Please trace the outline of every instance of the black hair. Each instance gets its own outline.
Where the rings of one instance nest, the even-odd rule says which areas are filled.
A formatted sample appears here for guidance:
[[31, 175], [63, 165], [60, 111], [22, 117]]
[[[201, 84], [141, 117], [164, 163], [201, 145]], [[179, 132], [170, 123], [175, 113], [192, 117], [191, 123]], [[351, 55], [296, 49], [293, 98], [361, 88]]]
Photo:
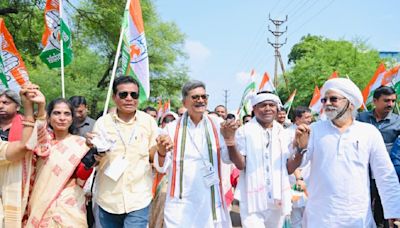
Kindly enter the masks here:
[[396, 92], [393, 88], [388, 86], [383, 86], [383, 85], [379, 87], [374, 91], [373, 97], [374, 99], [378, 99], [383, 95], [387, 95], [385, 96], [396, 94]]
[[247, 114], [242, 117], [242, 122], [244, 122], [247, 117], [253, 118], [252, 117], [252, 115]]
[[85, 97], [81, 96], [73, 96], [69, 98], [69, 102], [71, 103], [74, 108], [78, 108], [81, 105], [85, 105], [86, 107], [87, 103]]
[[[75, 114], [73, 105], [67, 100], [63, 98], [58, 98], [53, 100], [48, 104], [47, 109], [47, 115], [49, 119], [51, 115], [51, 114], [54, 109], [55, 105], [62, 103], [65, 103], [69, 108], [71, 112], [72, 118], [72, 120], [76, 119], [75, 118]], [[72, 122], [69, 128], [68, 127], [68, 132], [71, 134], [75, 134], [78, 132], [73, 120]], [[48, 126], [52, 129], [54, 128], [52, 127], [49, 122]]]
[[114, 80], [112, 88], [114, 96], [117, 92], [117, 89], [118, 85], [123, 84], [127, 84], [131, 83], [135, 84], [138, 88], [138, 92], [140, 88], [138, 81], [136, 80], [130, 76], [120, 76]]
[[222, 107], [226, 110], [224, 111], [227, 111], [226, 107], [223, 105], [217, 105], [214, 109], [215, 112], [218, 107]]
[[218, 115], [216, 116], [220, 117], [219, 113], [218, 113], [214, 111], [210, 111], [209, 110], [208, 115], [213, 114]]
[[230, 113], [228, 114], [227, 115], [226, 119], [231, 119], [235, 120], [236, 118], [234, 114]]
[[311, 113], [311, 109], [307, 107], [303, 106], [299, 106], [295, 108], [293, 112], [293, 117], [292, 121], [295, 121], [296, 117], [299, 118], [301, 118], [304, 113]]
[[153, 111], [157, 112], [157, 111], [154, 107], [150, 106], [147, 106], [147, 107], [143, 109], [143, 112]]

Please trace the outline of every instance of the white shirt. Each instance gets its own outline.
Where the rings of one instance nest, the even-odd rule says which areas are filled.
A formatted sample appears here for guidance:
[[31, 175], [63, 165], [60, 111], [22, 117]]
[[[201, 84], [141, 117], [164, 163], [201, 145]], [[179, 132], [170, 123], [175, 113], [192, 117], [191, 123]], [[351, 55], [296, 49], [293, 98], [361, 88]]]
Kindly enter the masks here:
[[[289, 214], [291, 209], [290, 200], [290, 186], [286, 167], [286, 163], [289, 153], [289, 144], [287, 132], [278, 122], [274, 121], [272, 129], [264, 129], [254, 117], [252, 120], [238, 129], [235, 136], [236, 140], [237, 150], [244, 156], [246, 156], [246, 168], [240, 172], [239, 182], [236, 190], [239, 192], [241, 206], [245, 204], [247, 205], [241, 208], [241, 214], [244, 207], [248, 209], [248, 213], [261, 212], [267, 210], [272, 204], [274, 210], [279, 205], [283, 205], [282, 208], [283, 213]], [[268, 136], [272, 140], [268, 141]]]
[[[163, 168], [158, 165], [158, 153], [155, 154], [154, 163], [155, 168], [160, 172], [167, 172], [169, 181], [168, 182], [167, 196], [164, 213], [164, 222], [167, 227], [231, 227], [231, 222], [229, 214], [226, 207], [222, 208], [220, 194], [216, 194], [218, 207], [216, 212], [218, 217], [224, 219], [216, 223], [213, 220], [211, 209], [211, 205], [210, 188], [205, 186], [203, 178], [203, 174], [202, 170], [204, 166], [202, 159], [208, 159], [209, 157], [205, 132], [204, 117], [196, 126], [189, 117], [188, 122], [185, 148], [182, 190], [182, 197], [180, 200], [177, 196], [173, 197], [170, 196], [172, 169], [172, 158], [171, 153], [167, 153]], [[218, 133], [221, 147], [221, 156], [222, 160], [229, 161], [229, 156], [222, 135]], [[177, 121], [174, 121], [166, 126], [166, 130], [173, 141], [175, 133]], [[215, 185], [215, 193], [219, 193], [219, 185]], [[217, 128], [217, 132], [219, 132], [219, 126], [215, 120], [214, 122]], [[210, 137], [214, 137], [212, 132], [210, 132]], [[177, 148], [179, 151], [181, 148]], [[183, 128], [182, 124], [180, 127]]]
[[372, 125], [356, 121], [342, 134], [330, 121], [326, 121], [319, 121], [311, 125], [311, 132], [308, 147], [308, 151], [303, 162], [311, 161], [311, 166], [308, 190], [309, 196], [305, 212], [304, 221], [305, 227], [375, 227], [370, 207], [369, 174], [368, 168], [369, 164], [377, 177], [377, 183], [384, 210], [385, 218], [400, 218], [400, 186], [398, 180], [381, 135], [377, 129]]

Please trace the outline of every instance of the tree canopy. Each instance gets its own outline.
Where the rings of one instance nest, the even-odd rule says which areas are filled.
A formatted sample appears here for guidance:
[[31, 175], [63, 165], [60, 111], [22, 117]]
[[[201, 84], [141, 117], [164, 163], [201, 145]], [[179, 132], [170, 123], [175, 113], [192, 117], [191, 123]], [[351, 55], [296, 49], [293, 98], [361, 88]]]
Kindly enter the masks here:
[[302, 38], [300, 42], [294, 45], [288, 56], [289, 62], [295, 64], [286, 73], [289, 82], [288, 91], [282, 84], [278, 87], [278, 91], [282, 98], [287, 98], [294, 89], [297, 89], [297, 94], [294, 103], [294, 107], [300, 105], [308, 106], [313, 94], [315, 84], [320, 88], [333, 72], [337, 70], [339, 77], [348, 77], [356, 83], [361, 90], [365, 87], [373, 75], [381, 60], [377, 51], [370, 48], [363, 42], [358, 41], [352, 42], [344, 40], [332, 40], [319, 36], [307, 35]]
[[[122, 18], [126, 1], [90, 0], [73, 1], [67, 0], [64, 3], [64, 13], [71, 27], [74, 57], [73, 62], [65, 68], [65, 78], [66, 96], [81, 95], [86, 97], [91, 105], [92, 116], [96, 116], [103, 108], [117, 46]], [[171, 99], [172, 107], [179, 107], [180, 88], [188, 78], [188, 67], [181, 61], [186, 59], [186, 54], [182, 51], [185, 37], [174, 23], [162, 21], [154, 5], [152, 0], [141, 0], [141, 5], [149, 54], [151, 91], [150, 101], [140, 104], [141, 108], [150, 104], [155, 106], [157, 98]], [[60, 69], [49, 70], [41, 61], [38, 56], [42, 50], [41, 43], [41, 37], [44, 30], [44, 12], [45, 0], [10, 0], [0, 2], [0, 16], [4, 18], [8, 29], [14, 38], [15, 43], [27, 66], [31, 81], [40, 85], [47, 98], [51, 100], [61, 95]]]

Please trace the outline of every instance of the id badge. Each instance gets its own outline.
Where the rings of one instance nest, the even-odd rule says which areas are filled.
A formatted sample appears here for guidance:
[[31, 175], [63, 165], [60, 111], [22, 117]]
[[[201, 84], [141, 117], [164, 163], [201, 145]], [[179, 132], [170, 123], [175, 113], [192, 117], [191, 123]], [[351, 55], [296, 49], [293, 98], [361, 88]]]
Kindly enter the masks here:
[[203, 167], [203, 177], [206, 187], [210, 187], [216, 184], [219, 184], [219, 178], [216, 172], [215, 171], [213, 166], [208, 162], [206, 166]]
[[128, 161], [121, 156], [117, 156], [106, 169], [104, 173], [104, 174], [112, 179], [112, 180], [117, 181], [128, 166]]

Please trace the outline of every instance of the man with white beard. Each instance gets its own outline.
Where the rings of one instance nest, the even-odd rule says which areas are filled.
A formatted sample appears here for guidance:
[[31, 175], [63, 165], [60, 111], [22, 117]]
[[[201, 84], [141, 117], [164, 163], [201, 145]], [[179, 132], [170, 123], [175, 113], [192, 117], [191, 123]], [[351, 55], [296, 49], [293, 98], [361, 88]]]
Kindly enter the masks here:
[[321, 91], [323, 108], [328, 120], [316, 122], [310, 126], [300, 125], [297, 129], [294, 143], [297, 151], [296, 155], [288, 161], [288, 168], [289, 174], [301, 164], [311, 161], [308, 191], [309, 197], [305, 210], [303, 221], [303, 227], [350, 227], [354, 228], [375, 227], [370, 205], [369, 182], [369, 164], [376, 177], [376, 181], [382, 200], [385, 216], [392, 221], [400, 219], [400, 200], [399, 183], [392, 163], [386, 150], [382, 136], [376, 128], [369, 124], [354, 120], [356, 111], [361, 105], [363, 100], [360, 90], [351, 80], [343, 78], [336, 78], [326, 81]]

